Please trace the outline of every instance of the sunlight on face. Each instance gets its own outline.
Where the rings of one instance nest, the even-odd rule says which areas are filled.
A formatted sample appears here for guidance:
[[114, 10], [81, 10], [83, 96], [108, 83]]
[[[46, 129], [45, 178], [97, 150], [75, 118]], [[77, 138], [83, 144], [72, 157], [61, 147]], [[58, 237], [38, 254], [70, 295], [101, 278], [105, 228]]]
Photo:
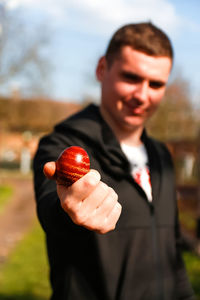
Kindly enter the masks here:
[[115, 126], [115, 131], [143, 129], [146, 122], [152, 115], [155, 112], [163, 97], [170, 72], [172, 63], [170, 57], [161, 57], [151, 56], [139, 51], [133, 49], [129, 46], [123, 47], [117, 60], [114, 60], [112, 66], [108, 67], [105, 59], [100, 60], [97, 70], [98, 79], [101, 81], [101, 111], [104, 117], [113, 129]]

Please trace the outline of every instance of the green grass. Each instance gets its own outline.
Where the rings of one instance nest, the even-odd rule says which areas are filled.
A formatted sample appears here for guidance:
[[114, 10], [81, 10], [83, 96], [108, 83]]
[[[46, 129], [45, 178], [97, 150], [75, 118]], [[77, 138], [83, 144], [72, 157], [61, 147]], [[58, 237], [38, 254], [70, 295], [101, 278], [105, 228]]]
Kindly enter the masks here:
[[10, 200], [13, 193], [13, 191], [12, 187], [4, 185], [0, 185], [0, 214], [2, 214], [3, 210], [4, 210], [6, 205], [9, 201]]
[[193, 288], [196, 296], [196, 300], [200, 300], [200, 258], [193, 254], [189, 252], [185, 252], [184, 255], [183, 255], [186, 266], [187, 272], [188, 270], [188, 275]]
[[45, 300], [49, 299], [50, 295], [50, 288], [48, 280], [48, 266], [45, 247], [44, 236], [38, 222], [31, 231], [17, 246], [14, 252], [10, 256], [8, 260], [0, 272], [0, 300]]

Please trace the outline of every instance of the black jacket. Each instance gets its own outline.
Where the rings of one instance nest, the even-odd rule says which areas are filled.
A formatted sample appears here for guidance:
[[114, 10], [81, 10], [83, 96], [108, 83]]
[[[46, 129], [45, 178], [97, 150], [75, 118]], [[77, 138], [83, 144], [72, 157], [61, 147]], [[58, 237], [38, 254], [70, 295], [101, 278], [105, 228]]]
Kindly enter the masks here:
[[[52, 300], [160, 300], [193, 299], [193, 294], [187, 278], [180, 251], [180, 237], [177, 213], [174, 173], [170, 155], [166, 148], [163, 144], [148, 137], [144, 131], [142, 138], [147, 150], [149, 158], [153, 198], [152, 204], [148, 202], [144, 192], [131, 177], [129, 164], [121, 149], [119, 144], [111, 130], [101, 117], [98, 107], [90, 104], [86, 109], [57, 125], [53, 133], [41, 139], [34, 161], [35, 181], [35, 190], [37, 205], [38, 217], [46, 233], [48, 253], [51, 270], [51, 282], [53, 290]], [[61, 151], [72, 145], [82, 146], [89, 154], [91, 161], [91, 168], [98, 170], [102, 176], [102, 180], [117, 191], [122, 208], [122, 213], [115, 230], [104, 235], [97, 234], [74, 224], [60, 206], [56, 191], [56, 183], [45, 178], [42, 171], [43, 166], [45, 162], [57, 159]]]

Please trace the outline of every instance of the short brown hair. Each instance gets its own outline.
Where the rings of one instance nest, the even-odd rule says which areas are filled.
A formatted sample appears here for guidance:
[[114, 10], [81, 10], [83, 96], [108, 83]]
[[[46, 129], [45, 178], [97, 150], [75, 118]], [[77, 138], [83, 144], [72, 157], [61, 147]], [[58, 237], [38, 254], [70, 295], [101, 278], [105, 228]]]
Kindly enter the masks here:
[[108, 65], [111, 65], [113, 61], [120, 52], [121, 48], [125, 46], [129, 46], [136, 50], [143, 52], [146, 54], [154, 56], [165, 56], [169, 57], [173, 62], [173, 50], [171, 42], [167, 35], [160, 29], [158, 28], [150, 22], [141, 23], [129, 24], [122, 27], [117, 30], [112, 37], [108, 45], [105, 55]]

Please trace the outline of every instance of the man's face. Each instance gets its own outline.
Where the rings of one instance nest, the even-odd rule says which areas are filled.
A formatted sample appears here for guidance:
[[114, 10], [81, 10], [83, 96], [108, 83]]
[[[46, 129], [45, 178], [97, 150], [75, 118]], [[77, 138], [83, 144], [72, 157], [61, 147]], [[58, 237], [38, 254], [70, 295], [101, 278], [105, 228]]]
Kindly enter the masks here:
[[138, 128], [142, 129], [146, 121], [154, 112], [158, 106], [164, 94], [166, 88], [166, 84], [170, 73], [172, 63], [170, 58], [166, 57], [158, 57], [150, 56], [135, 50], [128, 46], [125, 46], [114, 60], [111, 66], [108, 67], [105, 57], [101, 58], [98, 64], [96, 73], [98, 79], [101, 83], [102, 90], [101, 109], [102, 113], [110, 123], [121, 130], [132, 131]]

